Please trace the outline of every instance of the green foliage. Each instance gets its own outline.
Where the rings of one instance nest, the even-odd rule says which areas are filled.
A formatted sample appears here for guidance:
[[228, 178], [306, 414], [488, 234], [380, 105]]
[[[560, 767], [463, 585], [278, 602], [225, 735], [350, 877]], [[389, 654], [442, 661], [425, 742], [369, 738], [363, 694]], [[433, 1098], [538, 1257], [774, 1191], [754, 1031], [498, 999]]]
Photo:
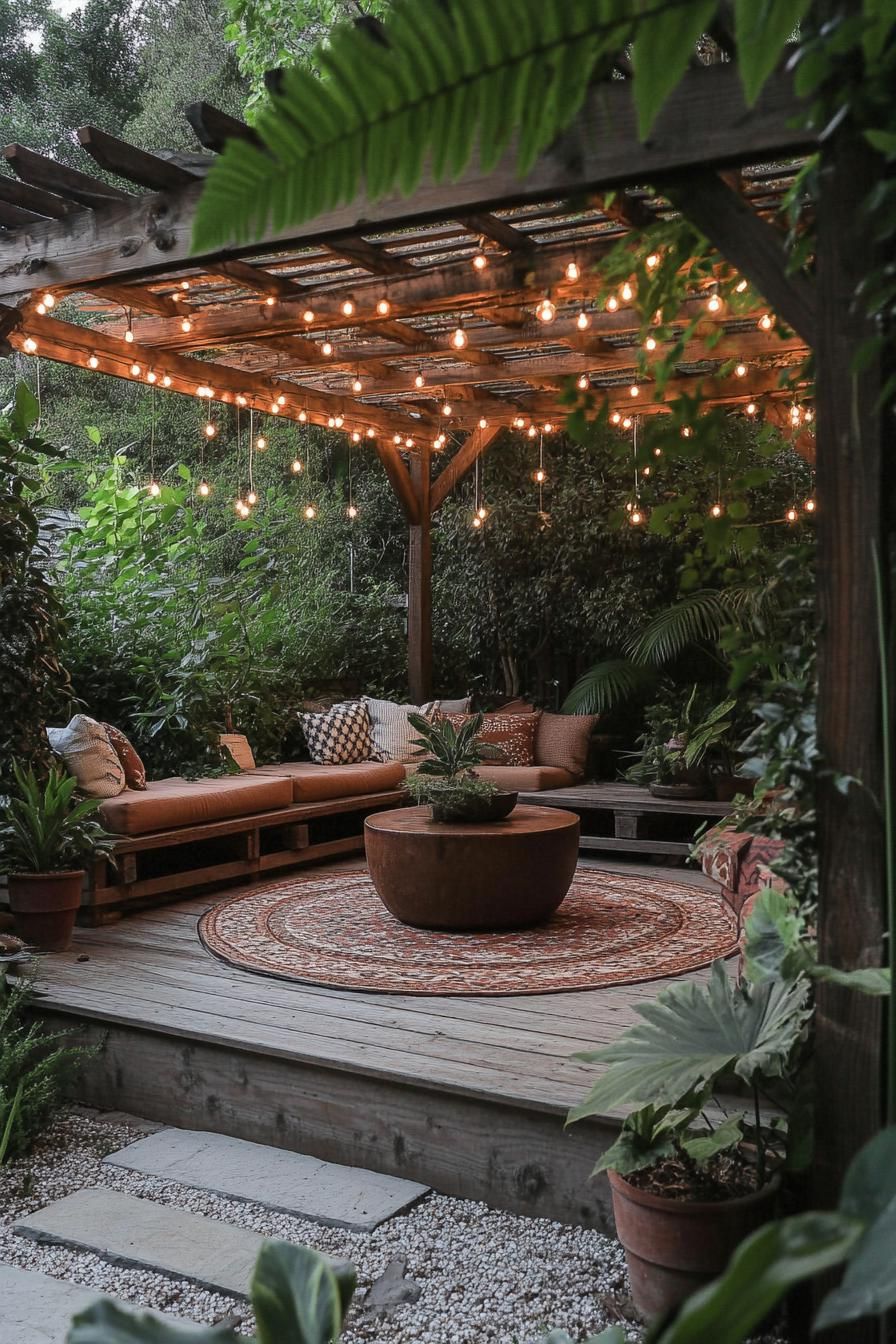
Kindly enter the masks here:
[[69, 685], [57, 651], [63, 634], [63, 618], [58, 596], [46, 572], [50, 553], [47, 538], [40, 533], [39, 514], [42, 503], [41, 469], [59, 455], [57, 450], [44, 443], [34, 430], [37, 414], [36, 402], [25, 384], [17, 385], [14, 402], [0, 414], [0, 626], [3, 632], [4, 654], [0, 667], [0, 701], [4, 705], [0, 732], [0, 794], [11, 787], [15, 760], [28, 761], [44, 771], [50, 767], [51, 755], [43, 727], [52, 712], [66, 704]]
[[1, 1160], [11, 1160], [27, 1153], [34, 1141], [43, 1131], [49, 1118], [60, 1103], [64, 1088], [82, 1066], [90, 1051], [70, 1046], [64, 1034], [49, 1034], [29, 1017], [29, 1008], [34, 996], [33, 988], [26, 978], [11, 984], [0, 972], [0, 1133], [3, 1137]]
[[447, 718], [430, 719], [418, 714], [409, 714], [409, 722], [419, 735], [410, 742], [424, 756], [418, 767], [417, 774], [448, 779], [455, 779], [471, 772], [485, 760], [501, 756], [500, 750], [488, 744], [476, 741], [483, 724], [483, 715], [479, 713], [472, 716], [458, 728]]
[[53, 768], [44, 782], [38, 779], [32, 768], [24, 768], [16, 762], [14, 769], [16, 796], [10, 797], [0, 820], [0, 871], [8, 874], [61, 872], [82, 869], [95, 855], [109, 852], [115, 841], [94, 818], [102, 800], [92, 798], [76, 799], [77, 779]]
[[270, 1240], [262, 1246], [253, 1274], [249, 1294], [256, 1321], [256, 1333], [249, 1338], [224, 1325], [203, 1328], [156, 1319], [144, 1314], [138, 1315], [105, 1299], [95, 1303], [74, 1318], [65, 1344], [189, 1344], [235, 1344], [248, 1339], [248, 1344], [331, 1344], [339, 1338], [357, 1283], [353, 1269], [335, 1265], [310, 1248]]

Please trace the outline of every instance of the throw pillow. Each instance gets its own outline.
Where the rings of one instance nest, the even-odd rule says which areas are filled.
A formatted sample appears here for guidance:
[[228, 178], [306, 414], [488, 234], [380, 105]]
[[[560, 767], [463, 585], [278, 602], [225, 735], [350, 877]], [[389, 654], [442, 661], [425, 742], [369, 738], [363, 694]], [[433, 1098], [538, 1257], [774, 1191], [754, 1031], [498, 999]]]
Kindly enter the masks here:
[[101, 723], [85, 715], [74, 715], [65, 728], [47, 728], [47, 734], [52, 750], [61, 757], [67, 769], [77, 779], [80, 790], [89, 797], [110, 798], [118, 795], [127, 787], [124, 768]]
[[440, 710], [443, 714], [469, 714], [471, 706], [471, 696], [459, 699], [451, 700], [444, 699], [427, 702], [422, 707], [421, 712], [428, 716], [432, 715], [436, 710]]
[[374, 749], [378, 754], [377, 759], [406, 762], [420, 761], [420, 750], [410, 744], [419, 735], [407, 719], [410, 714], [421, 714], [430, 719], [436, 711], [439, 702], [431, 702], [432, 707], [398, 703], [365, 697], [363, 702], [367, 709], [371, 720]]
[[544, 712], [541, 716], [536, 735], [534, 759], [536, 765], [561, 768], [581, 778], [585, 775], [591, 738], [594, 729], [599, 720], [598, 715], [559, 714]]
[[244, 734], [236, 733], [224, 733], [219, 736], [219, 745], [227, 751], [237, 766], [243, 771], [254, 770], [256, 766], [255, 758], [247, 738]]
[[317, 764], [340, 765], [382, 758], [374, 752], [369, 713], [364, 702], [345, 702], [334, 705], [324, 713], [301, 713], [299, 717], [306, 740], [311, 761]]
[[103, 722], [102, 726], [119, 760], [124, 771], [126, 788], [141, 791], [146, 790], [147, 786], [145, 766], [138, 753], [124, 733], [112, 725]]
[[[483, 764], [527, 767], [533, 765], [535, 738], [540, 714], [536, 712], [528, 715], [516, 714], [489, 713], [484, 716], [482, 727], [477, 737], [477, 742], [496, 747], [500, 750], [500, 757], [489, 757]], [[443, 716], [459, 730], [472, 716], [461, 714], [447, 714]]]

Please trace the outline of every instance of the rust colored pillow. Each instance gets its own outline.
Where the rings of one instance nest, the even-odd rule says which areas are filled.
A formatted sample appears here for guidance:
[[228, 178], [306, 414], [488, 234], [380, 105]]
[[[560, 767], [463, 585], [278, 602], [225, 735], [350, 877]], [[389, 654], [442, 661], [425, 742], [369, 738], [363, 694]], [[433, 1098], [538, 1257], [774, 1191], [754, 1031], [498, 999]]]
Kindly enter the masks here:
[[[484, 764], [528, 767], [534, 763], [534, 753], [535, 739], [540, 713], [536, 712], [531, 714], [517, 714], [489, 713], [484, 716], [482, 728], [477, 737], [477, 742], [494, 746], [500, 750], [502, 756], [488, 759]], [[472, 716], [464, 714], [441, 715], [457, 729], [461, 728]]]
[[540, 717], [535, 742], [534, 760], [537, 765], [561, 768], [581, 778], [585, 775], [591, 736], [600, 716], [593, 715], [557, 714], [545, 712]]
[[147, 789], [146, 773], [145, 766], [134, 747], [123, 733], [112, 725], [104, 723], [103, 727], [110, 743], [118, 758], [124, 771], [126, 788], [142, 791]]

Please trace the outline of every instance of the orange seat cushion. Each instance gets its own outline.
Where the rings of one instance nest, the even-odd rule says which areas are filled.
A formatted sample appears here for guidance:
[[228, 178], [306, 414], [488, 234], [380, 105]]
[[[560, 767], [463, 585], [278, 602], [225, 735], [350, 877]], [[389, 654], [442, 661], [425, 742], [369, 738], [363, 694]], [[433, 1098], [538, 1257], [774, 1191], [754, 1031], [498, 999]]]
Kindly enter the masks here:
[[533, 792], [569, 787], [577, 783], [580, 777], [559, 767], [533, 765], [529, 766], [519, 766], [481, 765], [476, 768], [477, 775], [493, 783], [500, 789], [508, 791]]
[[288, 784], [291, 790], [291, 802], [308, 803], [393, 790], [404, 784], [405, 770], [401, 761], [374, 762], [365, 761], [350, 764], [325, 765], [308, 762], [295, 762], [258, 767], [251, 776], [278, 777]]
[[289, 780], [269, 776], [261, 777], [254, 772], [211, 779], [188, 781], [177, 777], [148, 783], [146, 791], [140, 792], [129, 790], [105, 801], [99, 810], [102, 823], [113, 833], [133, 836], [255, 814], [292, 805], [292, 790]]

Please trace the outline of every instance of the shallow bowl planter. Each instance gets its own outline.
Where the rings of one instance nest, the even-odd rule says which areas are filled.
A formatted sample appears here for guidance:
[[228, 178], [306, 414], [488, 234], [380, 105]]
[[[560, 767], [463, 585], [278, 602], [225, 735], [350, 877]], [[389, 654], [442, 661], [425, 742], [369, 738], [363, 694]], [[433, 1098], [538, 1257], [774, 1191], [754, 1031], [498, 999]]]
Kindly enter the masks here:
[[81, 897], [85, 874], [83, 869], [63, 872], [15, 874], [8, 875], [8, 895], [16, 932], [27, 944], [42, 952], [57, 952], [66, 950], [70, 944]]
[[458, 805], [432, 802], [430, 806], [432, 821], [444, 823], [462, 822], [475, 823], [485, 823], [503, 820], [510, 815], [517, 803], [518, 791], [499, 791], [487, 797], [471, 796], [468, 802]]
[[685, 782], [662, 784], [664, 783], [651, 782], [648, 787], [651, 794], [657, 798], [680, 799], [698, 799], [706, 796], [706, 789], [701, 785]]
[[691, 1201], [668, 1198], [635, 1187], [614, 1171], [609, 1172], [617, 1234], [625, 1250], [633, 1302], [643, 1317], [650, 1319], [675, 1307], [697, 1289], [720, 1274], [740, 1241], [774, 1217], [780, 1182], [777, 1175], [759, 1191], [721, 1201]]

